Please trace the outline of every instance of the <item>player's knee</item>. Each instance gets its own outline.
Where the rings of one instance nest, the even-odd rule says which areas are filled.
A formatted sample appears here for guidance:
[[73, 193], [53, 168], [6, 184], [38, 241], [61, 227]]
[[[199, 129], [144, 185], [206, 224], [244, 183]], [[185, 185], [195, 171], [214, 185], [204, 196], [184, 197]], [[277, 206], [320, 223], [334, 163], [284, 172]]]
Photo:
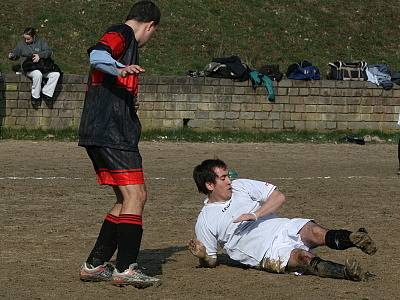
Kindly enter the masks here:
[[147, 200], [147, 191], [145, 190], [141, 190], [138, 194], [138, 198], [139, 202], [143, 203], [144, 205]]
[[288, 265], [291, 267], [304, 267], [308, 265], [314, 256], [313, 254], [305, 250], [301, 249], [293, 249], [291, 253]]

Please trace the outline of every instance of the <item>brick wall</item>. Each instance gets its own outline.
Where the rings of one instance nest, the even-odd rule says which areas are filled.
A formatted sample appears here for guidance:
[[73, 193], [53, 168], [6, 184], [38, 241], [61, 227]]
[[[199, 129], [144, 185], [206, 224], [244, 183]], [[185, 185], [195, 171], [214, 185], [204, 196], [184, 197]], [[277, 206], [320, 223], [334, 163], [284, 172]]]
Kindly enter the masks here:
[[[209, 78], [195, 78], [168, 76], [143, 76], [141, 80], [140, 95], [141, 106], [139, 114], [144, 128], [177, 128], [185, 126], [202, 130], [235, 130], [264, 131], [294, 129], [299, 130], [328, 130], [359, 129], [363, 128], [385, 130], [395, 129], [400, 107], [400, 87], [396, 86], [391, 90], [387, 91], [368, 82], [332, 81], [323, 80], [310, 82], [283, 80], [275, 86], [276, 96], [275, 102], [269, 102], [266, 97], [266, 90], [260, 86], [254, 91], [249, 82], [234, 82], [230, 80]], [[64, 75], [63, 82], [57, 86], [57, 99], [52, 109], [43, 104], [37, 111], [30, 107], [30, 80], [21, 75], [7, 74], [0, 86], [0, 117], [2, 126], [18, 128], [56, 128], [77, 127], [83, 105], [86, 76], [74, 75]]]

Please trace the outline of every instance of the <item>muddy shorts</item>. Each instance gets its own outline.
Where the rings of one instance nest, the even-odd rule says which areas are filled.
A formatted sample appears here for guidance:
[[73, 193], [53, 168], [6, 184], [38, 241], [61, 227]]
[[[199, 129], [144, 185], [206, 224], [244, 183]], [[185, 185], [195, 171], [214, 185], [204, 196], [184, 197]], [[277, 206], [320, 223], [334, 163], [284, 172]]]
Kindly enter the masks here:
[[88, 146], [86, 150], [93, 164], [99, 184], [116, 186], [121, 185], [129, 185], [144, 184], [144, 177], [142, 165], [142, 159], [140, 153], [137, 151], [128, 151], [104, 147]]
[[278, 273], [284, 273], [290, 257], [291, 252], [295, 249], [301, 249], [309, 251], [309, 247], [305, 245], [301, 239], [299, 232], [304, 226], [308, 222], [312, 221], [311, 219], [293, 218], [288, 221], [281, 229], [276, 235], [272, 245], [267, 251], [264, 256], [261, 262], [259, 267], [264, 270], [271, 272]]

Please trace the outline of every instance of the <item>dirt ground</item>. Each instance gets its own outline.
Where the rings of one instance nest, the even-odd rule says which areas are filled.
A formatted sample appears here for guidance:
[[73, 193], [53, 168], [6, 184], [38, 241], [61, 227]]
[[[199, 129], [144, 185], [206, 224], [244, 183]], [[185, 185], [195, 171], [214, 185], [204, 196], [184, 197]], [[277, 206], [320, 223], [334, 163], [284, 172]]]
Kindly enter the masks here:
[[[397, 168], [396, 145], [381, 144], [360, 146], [353, 144], [238, 144], [143, 142], [141, 146], [149, 195], [144, 214], [144, 234], [139, 261], [149, 274], [161, 278], [162, 286], [139, 290], [132, 287], [119, 288], [107, 283], [83, 283], [78, 278], [78, 268], [86, 258], [93, 245], [104, 216], [115, 200], [111, 188], [97, 185], [91, 164], [85, 152], [74, 143], [55, 142], [3, 141], [0, 145], [0, 251], [1, 261], [0, 284], [0, 299], [104, 299], [113, 297], [117, 299], [261, 299], [399, 299], [400, 255], [400, 241], [400, 176], [396, 175]], [[196, 268], [198, 261], [185, 250], [186, 241], [193, 237], [193, 227], [204, 198], [196, 191], [191, 175], [193, 166], [205, 158], [220, 157], [238, 171], [241, 177], [265, 180], [275, 184], [287, 197], [287, 202], [279, 214], [290, 217], [311, 217], [323, 226], [355, 230], [364, 225], [376, 241], [380, 250], [371, 258], [356, 249], [336, 251], [323, 247], [316, 251], [324, 258], [341, 262], [348, 258], [356, 258], [369, 270], [378, 276], [372, 281], [359, 283], [308, 276], [280, 275], [232, 266], [228, 262], [214, 269]]]

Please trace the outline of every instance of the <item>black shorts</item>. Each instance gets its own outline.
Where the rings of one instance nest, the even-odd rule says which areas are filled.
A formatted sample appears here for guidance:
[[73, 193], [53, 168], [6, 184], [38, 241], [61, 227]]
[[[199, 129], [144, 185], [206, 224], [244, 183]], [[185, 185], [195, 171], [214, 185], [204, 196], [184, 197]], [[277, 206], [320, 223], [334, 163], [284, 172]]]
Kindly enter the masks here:
[[121, 185], [129, 185], [144, 184], [144, 177], [142, 165], [142, 157], [138, 151], [130, 151], [94, 146], [86, 146], [86, 150], [94, 166], [99, 184], [116, 186]]

